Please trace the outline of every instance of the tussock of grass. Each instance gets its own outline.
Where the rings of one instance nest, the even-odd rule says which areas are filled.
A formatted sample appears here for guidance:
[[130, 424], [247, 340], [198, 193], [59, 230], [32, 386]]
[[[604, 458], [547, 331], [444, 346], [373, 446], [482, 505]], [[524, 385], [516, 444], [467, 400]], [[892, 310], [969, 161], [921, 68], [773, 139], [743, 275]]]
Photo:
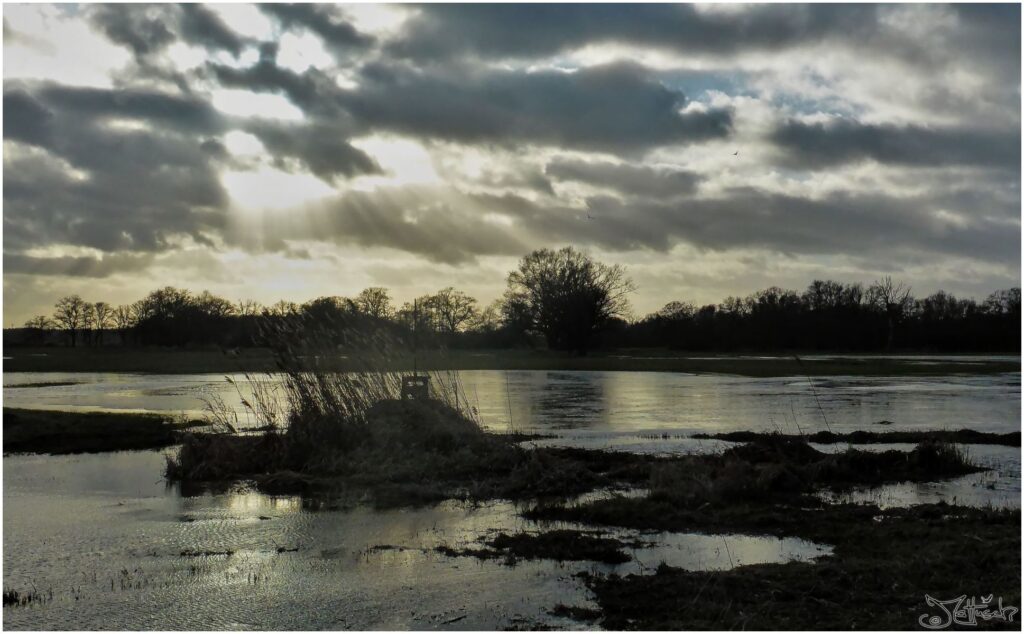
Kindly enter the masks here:
[[3, 607], [9, 606], [14, 607], [50, 602], [53, 598], [52, 587], [45, 595], [34, 589], [30, 591], [8, 590], [3, 590]]
[[708, 505], [727, 505], [752, 501], [761, 501], [810, 492], [824, 488], [839, 490], [856, 486], [874, 486], [889, 482], [932, 480], [968, 474], [984, 470], [970, 463], [965, 452], [957, 446], [938, 442], [921, 443], [912, 451], [867, 452], [853, 449], [833, 454], [820, 453], [801, 440], [781, 435], [766, 435], [750, 443], [731, 448], [719, 456], [707, 457], [698, 461], [670, 463], [656, 467], [651, 474], [650, 498], [670, 501], [684, 508], [696, 508]]

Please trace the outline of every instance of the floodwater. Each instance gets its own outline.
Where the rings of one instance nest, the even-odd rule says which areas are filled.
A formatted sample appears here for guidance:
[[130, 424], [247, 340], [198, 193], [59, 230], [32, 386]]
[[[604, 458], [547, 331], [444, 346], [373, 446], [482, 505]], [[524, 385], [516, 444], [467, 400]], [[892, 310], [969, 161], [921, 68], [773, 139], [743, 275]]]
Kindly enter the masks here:
[[[14, 456], [4, 458], [4, 589], [35, 590], [47, 600], [37, 605], [3, 609], [7, 629], [504, 629], [546, 625], [562, 628], [593, 627], [547, 614], [555, 605], [594, 606], [577, 572], [646, 573], [662, 562], [694, 570], [721, 569], [762, 562], [805, 561], [830, 554], [830, 547], [799, 540], [730, 535], [611, 533], [632, 543], [630, 562], [616, 566], [586, 562], [520, 561], [517, 565], [437, 554], [435, 546], [471, 546], [496, 531], [541, 531], [575, 526], [529, 522], [509, 503], [474, 505], [447, 503], [426, 509], [378, 511], [364, 507], [327, 511], [297, 497], [274, 497], [247, 490], [187, 497], [161, 479], [163, 457], [159, 451], [77, 456]], [[727, 443], [690, 439], [692, 433], [739, 430], [820, 431], [943, 429], [969, 428], [995, 432], [1020, 430], [1020, 374], [901, 377], [748, 378], [734, 376], [623, 372], [475, 371], [461, 373], [466, 393], [486, 428], [554, 434], [538, 443], [661, 453], [721, 450]], [[5, 373], [4, 406], [78, 410], [127, 410], [201, 414], [203, 396], [216, 393], [243, 415], [244, 380], [241, 394], [221, 375], [148, 375], [101, 373]], [[894, 485], [846, 494], [840, 499], [891, 506], [945, 500], [968, 504], [1020, 506], [1020, 448], [970, 445], [970, 457], [994, 470], [944, 482]], [[857, 448], [910, 450], [911, 446], [877, 445]], [[18, 388], [19, 383], [63, 383], [74, 384]]]
[[610, 565], [585, 562], [521, 561], [514, 566], [466, 557], [447, 557], [432, 550], [437, 546], [464, 547], [498, 531], [536, 531], [577, 527], [561, 523], [538, 524], [521, 518], [510, 503], [475, 505], [448, 503], [427, 509], [378, 511], [362, 508], [321, 511], [306, 508], [299, 497], [273, 497], [249, 491], [184, 498], [158, 479], [163, 460], [160, 452], [129, 452], [105, 455], [8, 457], [4, 459], [4, 588], [35, 589], [51, 601], [3, 610], [6, 629], [498, 629], [546, 624], [568, 629], [584, 626], [546, 613], [559, 604], [595, 608], [582, 582], [573, 575], [581, 571], [643, 573], [663, 562], [694, 570], [713, 570], [757, 563], [810, 560], [830, 554], [831, 548], [802, 540], [720, 535], [617, 532], [612, 535], [638, 543], [628, 564]]
[[[891, 430], [968, 428], [995, 433], [1020, 430], [1021, 373], [919, 377], [779, 377], [763, 378], [659, 372], [589, 371], [466, 371], [460, 373], [468, 402], [478, 409], [480, 420], [488, 429], [551, 433], [588, 442], [584, 437], [609, 439], [741, 430], [798, 432], [830, 429], [837, 432], [861, 429]], [[173, 375], [111, 373], [6, 373], [3, 377], [4, 406], [76, 410], [131, 410], [202, 415], [203, 399], [214, 393], [237, 411], [245, 424], [246, 411], [240, 400], [249, 394], [244, 376], [211, 374]], [[33, 383], [72, 383], [45, 387], [17, 387]]]

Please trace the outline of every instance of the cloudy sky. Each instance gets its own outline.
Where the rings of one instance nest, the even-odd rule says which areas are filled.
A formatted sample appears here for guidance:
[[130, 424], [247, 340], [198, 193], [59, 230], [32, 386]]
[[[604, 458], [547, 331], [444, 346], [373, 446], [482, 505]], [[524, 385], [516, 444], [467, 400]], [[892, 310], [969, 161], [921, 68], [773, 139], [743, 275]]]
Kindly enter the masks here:
[[676, 298], [707, 303], [772, 285], [801, 289], [814, 277], [868, 282], [887, 273], [909, 282], [920, 295], [940, 289], [981, 297], [994, 289], [1020, 285], [1020, 5], [639, 5], [186, 5], [8, 5], [3, 6], [3, 269], [5, 326], [50, 310], [60, 294], [78, 293], [90, 301], [129, 302], [165, 284], [268, 302], [354, 294], [368, 285], [388, 286], [399, 301], [452, 284], [486, 302], [497, 297], [518, 257], [535, 248], [573, 244], [606, 261], [625, 264], [639, 287], [632, 303], [640, 315]]

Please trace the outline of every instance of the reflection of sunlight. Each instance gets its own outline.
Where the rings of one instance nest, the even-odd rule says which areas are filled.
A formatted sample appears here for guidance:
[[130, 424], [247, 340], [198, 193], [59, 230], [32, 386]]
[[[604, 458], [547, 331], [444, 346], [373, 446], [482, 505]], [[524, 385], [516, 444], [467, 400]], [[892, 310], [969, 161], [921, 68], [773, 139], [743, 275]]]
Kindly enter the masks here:
[[232, 511], [242, 513], [258, 511], [270, 508], [279, 513], [292, 513], [302, 511], [302, 496], [271, 496], [256, 492], [246, 492], [244, 493], [232, 493], [227, 496], [227, 508]]
[[371, 188], [383, 185], [431, 184], [440, 182], [434, 167], [432, 157], [422, 145], [410, 140], [391, 137], [379, 137], [375, 136], [352, 140], [352, 145], [366, 152], [378, 162], [385, 172], [384, 176], [367, 176], [356, 179], [355, 184], [358, 189]]
[[221, 182], [235, 203], [248, 210], [271, 209], [285, 209], [299, 206], [334, 194], [334, 190], [321, 180], [308, 173], [290, 173], [264, 166], [256, 170], [248, 171], [228, 171], [221, 174]]
[[304, 116], [301, 110], [289, 102], [286, 98], [279, 95], [260, 93], [253, 93], [245, 90], [219, 89], [212, 92], [212, 100], [214, 107], [226, 114], [247, 117], [260, 116], [258, 117], [294, 120], [302, 120]]

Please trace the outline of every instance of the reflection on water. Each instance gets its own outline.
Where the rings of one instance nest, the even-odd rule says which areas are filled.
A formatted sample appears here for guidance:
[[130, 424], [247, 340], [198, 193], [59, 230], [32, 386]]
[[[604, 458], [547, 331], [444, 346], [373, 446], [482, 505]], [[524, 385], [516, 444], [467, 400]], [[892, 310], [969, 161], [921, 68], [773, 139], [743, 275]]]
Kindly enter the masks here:
[[[944, 501], [948, 503], [967, 506], [986, 507], [1021, 508], [1021, 451], [1019, 447], [992, 445], [970, 445], [965, 448], [969, 461], [990, 470], [955, 478], [934, 482], [913, 483], [909, 482], [890, 484], [874, 488], [864, 488], [840, 494], [820, 493], [821, 498], [831, 501], [875, 504], [881, 508], [900, 507]], [[915, 447], [909, 444], [856, 445], [860, 450], [875, 451], [896, 450], [909, 451]], [[813, 444], [820, 451], [841, 451], [847, 449], [847, 444], [823, 445]]]
[[446, 557], [433, 551], [436, 545], [462, 546], [498, 531], [533, 531], [572, 527], [566, 524], [539, 525], [521, 518], [510, 503], [471, 505], [448, 503], [426, 509], [378, 511], [360, 507], [344, 511], [310, 512], [298, 497], [273, 497], [248, 491], [186, 498], [158, 479], [163, 457], [156, 451], [62, 457], [21, 456], [4, 458], [4, 587], [53, 591], [54, 600], [37, 606], [4, 609], [4, 626], [13, 629], [166, 629], [189, 628], [236, 629], [496, 629], [545, 623], [565, 627], [580, 626], [545, 613], [557, 603], [594, 607], [587, 592], [573, 575], [584, 570], [627, 573], [644, 572], [664, 562], [692, 569], [724, 569], [735, 565], [812, 559], [831, 550], [802, 540], [624, 531], [619, 536], [647, 544], [634, 550], [634, 561], [616, 566], [583, 562], [526, 561], [512, 567], [493, 561]]
[[[819, 431], [828, 427], [835, 431], [965, 428], [996, 432], [1018, 431], [1020, 423], [1020, 373], [923, 377], [789, 377], [759, 378], [671, 373], [555, 371], [469, 371], [461, 373], [468, 399], [478, 408], [482, 422], [489, 428], [611, 438], [739, 430]], [[222, 375], [146, 375], [111, 373], [5, 373], [4, 397], [6, 406], [43, 408], [141, 410], [201, 414], [203, 393], [214, 389], [245, 418], [240, 397]], [[76, 385], [29, 388], [8, 387], [17, 383], [79, 381]], [[881, 421], [891, 421], [891, 426], [875, 427]]]

